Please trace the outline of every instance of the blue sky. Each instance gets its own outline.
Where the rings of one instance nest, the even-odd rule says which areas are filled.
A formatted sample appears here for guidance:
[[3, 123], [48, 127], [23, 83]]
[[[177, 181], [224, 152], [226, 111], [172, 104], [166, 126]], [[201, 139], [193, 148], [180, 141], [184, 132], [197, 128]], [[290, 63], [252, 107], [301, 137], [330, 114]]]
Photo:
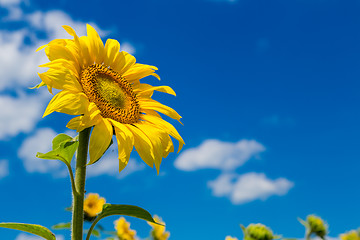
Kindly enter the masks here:
[[[180, 132], [186, 143], [180, 154], [172, 154], [162, 162], [160, 174], [143, 164], [135, 151], [125, 171], [118, 174], [116, 150], [111, 149], [104, 159], [88, 168], [87, 192], [96, 192], [106, 198], [107, 202], [138, 205], [163, 218], [173, 240], [194, 239], [225, 239], [226, 234], [243, 238], [239, 225], [260, 222], [272, 228], [275, 233], [288, 237], [302, 238], [305, 229], [296, 219], [314, 213], [324, 218], [330, 226], [330, 236], [335, 237], [344, 232], [360, 226], [359, 187], [360, 85], [360, 1], [320, 0], [281, 0], [267, 1], [235, 0], [129, 1], [125, 2], [73, 1], [0, 0], [0, 149], [1, 221], [19, 221], [49, 226], [70, 220], [70, 214], [62, 210], [71, 204], [70, 184], [64, 166], [57, 162], [35, 159], [35, 153], [49, 151], [51, 139], [58, 133], [66, 132], [74, 136], [65, 126], [70, 116], [55, 113], [42, 119], [42, 114], [51, 96], [44, 89], [36, 91], [27, 89], [40, 81], [36, 73], [42, 71], [37, 66], [47, 61], [44, 52], [34, 52], [41, 45], [55, 38], [69, 37], [60, 25], [69, 24], [81, 35], [85, 35], [85, 24], [90, 23], [100, 32], [103, 40], [110, 38], [117, 39], [124, 50], [134, 54], [138, 62], [157, 66], [162, 79], [160, 83], [154, 78], [146, 79], [147, 83], [169, 85], [177, 92], [177, 97], [155, 94], [154, 98], [176, 109], [183, 118], [183, 126], [169, 119]], [[145, 238], [151, 228], [144, 221], [128, 218], [140, 238]], [[31, 240], [38, 239], [15, 231], [0, 229], [1, 239]], [[113, 226], [114, 217], [101, 222], [110, 230]], [[58, 231], [59, 239], [70, 239], [66, 231]]]

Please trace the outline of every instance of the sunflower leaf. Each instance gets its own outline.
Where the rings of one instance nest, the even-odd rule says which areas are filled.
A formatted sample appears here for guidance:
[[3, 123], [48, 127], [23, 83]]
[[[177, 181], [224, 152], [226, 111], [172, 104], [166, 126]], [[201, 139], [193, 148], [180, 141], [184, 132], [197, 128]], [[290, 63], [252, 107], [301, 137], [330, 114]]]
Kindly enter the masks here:
[[[101, 235], [99, 230], [95, 229], [93, 229], [91, 233], [91, 235], [95, 236], [96, 237], [100, 237]], [[89, 231], [90, 230], [84, 230], [84, 232], [86, 235]]]
[[91, 233], [98, 222], [103, 218], [114, 215], [123, 215], [130, 216], [145, 220], [153, 223], [160, 224], [156, 222], [155, 221], [149, 212], [139, 207], [131, 205], [110, 204], [104, 204], [102, 212], [97, 216], [95, 220], [92, 224], [89, 230], [87, 235], [86, 240], [89, 240], [90, 238]]
[[47, 153], [37, 153], [36, 157], [43, 159], [56, 160], [60, 160], [66, 164], [66, 165], [70, 166], [70, 164], [74, 154], [78, 147], [79, 141], [75, 138], [73, 138], [65, 134], [59, 134], [53, 139], [52, 143], [52, 147], [53, 149]]
[[71, 227], [71, 223], [69, 222], [67, 223], [60, 223], [52, 226], [51, 228], [55, 230], [70, 229]]
[[51, 240], [56, 240], [55, 235], [48, 229], [47, 228], [40, 225], [33, 224], [17, 223], [0, 223], [0, 227], [5, 228], [13, 229], [22, 231], [34, 234], [44, 238], [44, 239]]

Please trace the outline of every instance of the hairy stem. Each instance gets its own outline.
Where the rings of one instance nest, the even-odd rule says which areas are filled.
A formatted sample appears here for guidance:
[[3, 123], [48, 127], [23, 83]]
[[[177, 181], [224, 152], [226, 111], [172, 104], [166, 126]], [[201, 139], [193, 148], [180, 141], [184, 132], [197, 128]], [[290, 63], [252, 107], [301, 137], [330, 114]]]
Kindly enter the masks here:
[[79, 133], [79, 145], [77, 155], [75, 171], [75, 189], [73, 189], [73, 193], [72, 216], [72, 231], [71, 240], [82, 240], [83, 236], [83, 220], [84, 212], [83, 214], [84, 200], [85, 188], [86, 168], [88, 148], [90, 132], [91, 128], [87, 128]]

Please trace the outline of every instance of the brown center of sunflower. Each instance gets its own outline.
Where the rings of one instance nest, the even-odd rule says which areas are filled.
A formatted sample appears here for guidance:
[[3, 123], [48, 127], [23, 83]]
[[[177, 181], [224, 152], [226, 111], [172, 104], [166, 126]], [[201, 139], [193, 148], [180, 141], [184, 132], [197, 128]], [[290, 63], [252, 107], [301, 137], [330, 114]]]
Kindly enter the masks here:
[[130, 84], [116, 72], [108, 68], [98, 64], [93, 64], [82, 71], [80, 81], [84, 91], [90, 101], [95, 103], [100, 111], [102, 116], [106, 118], [110, 118], [121, 123], [128, 124], [136, 123], [140, 118], [139, 104]]

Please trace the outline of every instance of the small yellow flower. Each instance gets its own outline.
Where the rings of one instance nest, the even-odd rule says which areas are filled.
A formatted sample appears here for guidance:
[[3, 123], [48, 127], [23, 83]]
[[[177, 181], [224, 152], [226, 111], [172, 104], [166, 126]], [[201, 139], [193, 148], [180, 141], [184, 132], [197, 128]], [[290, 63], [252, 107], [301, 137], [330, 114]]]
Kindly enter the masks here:
[[310, 215], [308, 216], [307, 217], [307, 223], [309, 227], [309, 230], [310, 234], [313, 233], [317, 235], [318, 237], [323, 238], [324, 238], [327, 233], [327, 226], [321, 218], [314, 215]]
[[105, 198], [99, 197], [99, 195], [95, 193], [89, 193], [85, 199], [84, 202], [84, 213], [89, 217], [93, 217], [97, 216], [97, 214], [101, 212], [104, 204], [105, 204], [106, 201]]
[[49, 68], [46, 72], [38, 74], [43, 82], [37, 87], [46, 86], [51, 93], [53, 88], [61, 90], [52, 99], [45, 110], [44, 117], [54, 112], [59, 112], [76, 116], [67, 123], [68, 128], [77, 130], [79, 132], [89, 127], [93, 127], [90, 139], [89, 151], [90, 159], [89, 165], [95, 163], [108, 148], [114, 134], [117, 140], [120, 172], [127, 164], [134, 146], [144, 162], [151, 167], [155, 166], [158, 172], [162, 159], [167, 157], [169, 153], [174, 151], [174, 146], [170, 136], [179, 141], [179, 151], [185, 143], [173, 125], [163, 119], [158, 113], [161, 113], [179, 121], [181, 117], [175, 110], [152, 99], [154, 91], [164, 92], [175, 96], [174, 90], [167, 86], [153, 86], [141, 82], [143, 78], [151, 75], [161, 79], [155, 72], [157, 67], [149, 65], [136, 63], [135, 57], [128, 53], [120, 50], [120, 45], [118, 41], [111, 39], [107, 40], [105, 46], [95, 29], [87, 24], [87, 36], [78, 37], [75, 31], [70, 26], [62, 26], [74, 39], [55, 39], [39, 49], [45, 48], [45, 52], [50, 62], [40, 66]]
[[225, 240], [238, 240], [238, 238], [229, 236], [226, 236]]
[[[153, 228], [151, 232], [151, 236], [152, 236], [154, 240], [166, 240], [169, 238], [170, 234], [171, 233], [167, 232], [166, 233], [165, 226], [163, 226], [149, 222], [147, 223]], [[155, 215], [154, 216], [154, 220], [159, 223], [165, 225], [165, 224], [159, 216]]]
[[357, 231], [354, 230], [350, 231], [346, 233], [340, 235], [341, 240], [360, 240], [360, 233]]
[[136, 235], [136, 231], [130, 229], [130, 223], [126, 221], [124, 217], [122, 217], [120, 218], [114, 222], [116, 231], [118, 236], [120, 240], [135, 240]]

